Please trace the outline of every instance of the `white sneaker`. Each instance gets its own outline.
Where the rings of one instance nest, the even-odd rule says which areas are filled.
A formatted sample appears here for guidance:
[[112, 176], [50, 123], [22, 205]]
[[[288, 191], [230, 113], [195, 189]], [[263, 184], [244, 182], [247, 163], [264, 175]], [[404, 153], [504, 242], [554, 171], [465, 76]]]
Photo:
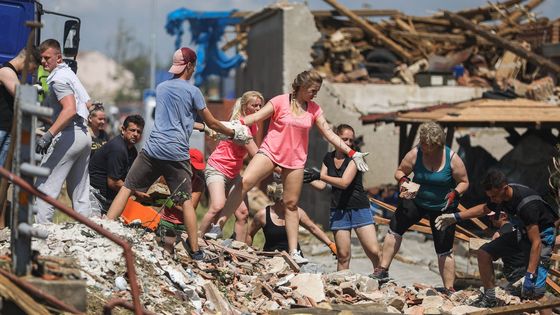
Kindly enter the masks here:
[[211, 226], [210, 230], [206, 233], [204, 235], [205, 238], [212, 239], [214, 240], [223, 237], [223, 233], [221, 228], [219, 224], [211, 224]]
[[291, 254], [292, 259], [299, 265], [306, 264], [310, 261], [302, 256], [300, 251], [296, 250], [297, 251], [293, 251]]

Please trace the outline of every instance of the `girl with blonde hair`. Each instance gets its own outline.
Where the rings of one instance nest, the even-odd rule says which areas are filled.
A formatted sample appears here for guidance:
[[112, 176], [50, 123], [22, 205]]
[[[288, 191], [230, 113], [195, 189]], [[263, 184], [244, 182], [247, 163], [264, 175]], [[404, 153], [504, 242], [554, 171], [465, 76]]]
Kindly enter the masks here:
[[[319, 105], [312, 101], [321, 88], [322, 78], [315, 70], [300, 72], [292, 84], [293, 92], [273, 97], [260, 111], [239, 120], [241, 124], [249, 126], [271, 117], [267, 135], [257, 153], [250, 162], [243, 175], [241, 185], [236, 185], [230, 194], [222, 211], [222, 217], [227, 218], [239, 206], [249, 190], [256, 186], [262, 180], [271, 175], [276, 167], [281, 168], [281, 177], [284, 189], [283, 194], [283, 206], [285, 210], [286, 229], [289, 248], [289, 253], [296, 262], [301, 264], [309, 262], [297, 251], [299, 219], [297, 203], [301, 192], [304, 166], [307, 158], [308, 148], [309, 132], [313, 125], [317, 127], [323, 136], [332, 144], [354, 160], [359, 170], [364, 172], [368, 170], [367, 165], [363, 158], [366, 154], [354, 151], [339, 138], [330, 128]], [[221, 219], [217, 222], [222, 228], [225, 223], [226, 219]]]
[[[253, 139], [247, 145], [239, 145], [234, 143], [233, 140], [223, 140], [218, 145], [208, 159], [205, 171], [205, 178], [210, 198], [209, 209], [203, 218], [199, 229], [202, 235], [208, 238], [216, 239], [222, 236], [222, 231], [220, 226], [216, 224], [220, 211], [224, 206], [227, 194], [230, 191], [231, 187], [240, 181], [240, 173], [243, 163], [244, 158], [248, 154], [252, 157], [257, 151], [257, 146]], [[237, 120], [259, 111], [265, 101], [261, 93], [256, 91], [247, 91], [236, 102], [232, 111], [231, 120]], [[248, 216], [247, 200], [238, 206], [235, 212], [236, 220], [235, 231], [236, 239], [240, 241], [245, 241]], [[257, 135], [258, 129], [256, 124], [249, 128], [253, 138]]]

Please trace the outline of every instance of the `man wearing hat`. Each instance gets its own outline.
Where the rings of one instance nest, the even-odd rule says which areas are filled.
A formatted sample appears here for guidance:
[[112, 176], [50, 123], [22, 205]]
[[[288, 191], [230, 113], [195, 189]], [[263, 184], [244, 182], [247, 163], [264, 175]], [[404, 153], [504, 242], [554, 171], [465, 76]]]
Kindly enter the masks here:
[[191, 200], [192, 186], [192, 173], [189, 150], [189, 139], [192, 132], [196, 115], [200, 116], [208, 127], [218, 132], [233, 138], [237, 142], [244, 143], [250, 140], [247, 134], [242, 131], [243, 126], [234, 126], [232, 130], [226, 127], [216, 119], [207, 108], [201, 91], [189, 82], [195, 70], [196, 62], [196, 53], [188, 47], [183, 47], [174, 52], [172, 65], [169, 71], [174, 77], [159, 84], [156, 89], [155, 123], [148, 139], [131, 168], [124, 183], [108, 211], [108, 218], [115, 219], [120, 216], [129, 197], [136, 191], [145, 192], [159, 176], [163, 176], [171, 191], [177, 191], [177, 204], [182, 207], [185, 228], [189, 237], [187, 246], [192, 258], [196, 260], [204, 260], [205, 256], [203, 251], [199, 249], [198, 244], [196, 214]]

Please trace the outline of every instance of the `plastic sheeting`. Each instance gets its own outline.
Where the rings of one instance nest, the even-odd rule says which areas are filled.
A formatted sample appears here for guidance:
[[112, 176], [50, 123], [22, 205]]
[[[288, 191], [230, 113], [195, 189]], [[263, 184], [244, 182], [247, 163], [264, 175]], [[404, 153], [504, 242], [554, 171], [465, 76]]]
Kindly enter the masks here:
[[242, 19], [231, 17], [234, 11], [212, 12], [202, 12], [192, 11], [185, 8], [180, 8], [168, 14], [166, 26], [165, 26], [167, 33], [176, 37], [175, 42], [176, 50], [181, 47], [182, 36], [184, 32], [183, 24], [186, 20], [190, 23], [191, 38], [191, 42], [196, 45], [197, 61], [195, 76], [195, 85], [199, 85], [210, 75], [217, 75], [221, 77], [226, 77], [231, 69], [238, 67], [245, 60], [242, 56], [237, 54], [230, 58], [217, 46], [221, 39], [227, 26], [239, 23]]

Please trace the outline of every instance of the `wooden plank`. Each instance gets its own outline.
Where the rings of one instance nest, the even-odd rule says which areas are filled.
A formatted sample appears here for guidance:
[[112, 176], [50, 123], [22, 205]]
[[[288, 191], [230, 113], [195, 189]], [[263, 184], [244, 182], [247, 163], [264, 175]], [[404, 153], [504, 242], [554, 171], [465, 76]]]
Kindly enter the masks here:
[[[408, 228], [410, 229], [407, 230], [416, 231], [424, 234], [428, 234], [430, 235], [432, 234], [431, 229], [429, 226], [415, 224]], [[387, 225], [390, 223], [390, 220], [377, 215], [374, 217], [374, 221], [378, 224], [382, 224]], [[455, 237], [461, 240], [468, 242], [470, 238], [466, 235], [462, 233], [456, 231], [455, 233]]]
[[206, 298], [208, 300], [213, 304], [217, 312], [223, 314], [235, 314], [236, 310], [231, 306], [227, 299], [223, 297], [221, 293], [215, 285], [212, 282], [208, 281], [202, 285], [203, 286]]
[[299, 266], [286, 251], [282, 251], [281, 254], [281, 255], [293, 271], [297, 273], [300, 271], [300, 267]]
[[472, 32], [486, 39], [495, 45], [510, 51], [527, 60], [556, 74], [560, 73], [560, 65], [557, 64], [548, 59], [525, 49], [519, 45], [494, 34], [478, 25], [477, 25], [457, 14], [448, 11], [444, 11], [444, 15], [454, 23], [459, 26]]
[[487, 239], [475, 238], [470, 238], [469, 243], [469, 251], [472, 252], [478, 251], [481, 246], [491, 241], [492, 240]]
[[392, 30], [390, 32], [391, 36], [399, 36], [415, 40], [426, 40], [433, 41], [450, 42], [456, 44], [463, 44], [468, 40], [464, 35], [460, 35], [443, 33], [419, 32], [412, 33], [412, 32]]
[[516, 10], [507, 16], [509, 17], [505, 20], [498, 26], [498, 30], [503, 30], [508, 27], [515, 23], [519, 22], [522, 17], [527, 13], [525, 12], [529, 12], [536, 7], [541, 4], [545, 0], [531, 0], [530, 2], [525, 5], [523, 9], [516, 9]]
[[367, 21], [357, 15], [353, 12], [337, 2], [336, 0], [323, 0], [327, 3], [346, 16], [355, 23], [361, 27], [368, 33], [372, 36], [380, 41], [384, 44], [390, 49], [402, 57], [407, 61], [412, 61], [412, 56], [409, 52], [404, 50], [401, 46], [386, 36], [380, 31], [373, 26]]
[[[477, 218], [474, 218], [470, 220], [483, 231], [485, 232], [488, 230], [488, 226], [481, 221], [481, 220]], [[459, 211], [462, 212], [466, 211], [467, 210], [463, 205], [459, 204], [458, 207]]]
[[515, 305], [510, 305], [506, 306], [487, 309], [481, 311], [471, 312], [467, 314], [472, 315], [494, 315], [501, 314], [499, 315], [512, 314], [521, 314], [525, 312], [529, 312], [530, 313], [541, 309], [552, 308], [560, 306], [560, 298], [551, 298], [544, 302], [538, 302], [526, 303]]
[[[351, 11], [358, 16], [363, 17], [373, 17], [388, 16], [392, 16], [403, 15], [399, 10], [389, 9], [356, 9]], [[340, 12], [336, 10], [315, 10], [310, 12], [316, 17], [326, 17], [341, 16]]]
[[545, 283], [554, 290], [557, 294], [560, 293], [560, 286], [551, 279], [548, 276]]
[[0, 295], [3, 300], [9, 300], [13, 302], [23, 311], [28, 314], [32, 314], [49, 315], [50, 313], [43, 305], [39, 304], [30, 296], [9, 280], [9, 279], [2, 275], [0, 275]]

